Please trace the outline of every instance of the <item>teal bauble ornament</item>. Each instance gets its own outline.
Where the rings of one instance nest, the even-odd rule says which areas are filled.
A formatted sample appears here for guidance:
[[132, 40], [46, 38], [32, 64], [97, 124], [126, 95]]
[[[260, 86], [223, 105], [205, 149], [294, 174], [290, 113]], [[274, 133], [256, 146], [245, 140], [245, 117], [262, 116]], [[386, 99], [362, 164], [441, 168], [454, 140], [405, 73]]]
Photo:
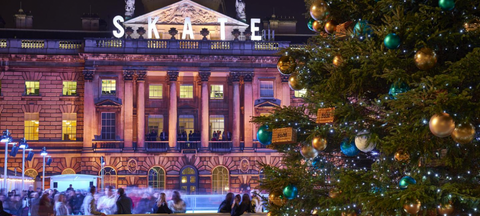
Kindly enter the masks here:
[[445, 11], [450, 11], [454, 9], [455, 5], [455, 0], [439, 0], [438, 3], [440, 8]]
[[396, 49], [400, 46], [401, 42], [400, 38], [397, 34], [393, 33], [389, 33], [384, 39], [384, 44], [386, 48], [391, 49]]
[[292, 185], [290, 185], [286, 186], [283, 190], [283, 194], [286, 199], [291, 200], [297, 197], [298, 193], [298, 188], [296, 186]]
[[340, 147], [343, 154], [350, 157], [356, 156], [359, 152], [359, 149], [356, 147], [355, 142], [349, 142], [348, 140], [344, 140], [343, 142], [342, 140]]
[[324, 169], [325, 167], [325, 163], [321, 158], [317, 157], [312, 161], [312, 167], [315, 169]]
[[410, 185], [416, 184], [416, 180], [413, 178], [409, 176], [405, 176], [404, 178], [403, 176], [399, 182], [399, 185], [400, 189], [404, 190], [408, 188], [409, 184]]
[[354, 36], [358, 36], [369, 35], [373, 33], [373, 31], [371, 27], [368, 23], [367, 21], [363, 20], [358, 22], [357, 22], [354, 27], [354, 31], [353, 32]]
[[307, 26], [311, 31], [315, 31], [313, 28], [313, 23], [316, 21], [314, 19], [310, 19], [307, 24]]
[[264, 125], [260, 127], [257, 132], [257, 138], [260, 143], [264, 145], [270, 145], [272, 140], [272, 133], [269, 129], [267, 125]]
[[390, 98], [395, 99], [396, 99], [398, 94], [404, 93], [410, 90], [410, 88], [406, 83], [402, 82], [398, 82], [393, 84], [392, 84], [389, 90], [389, 94]]

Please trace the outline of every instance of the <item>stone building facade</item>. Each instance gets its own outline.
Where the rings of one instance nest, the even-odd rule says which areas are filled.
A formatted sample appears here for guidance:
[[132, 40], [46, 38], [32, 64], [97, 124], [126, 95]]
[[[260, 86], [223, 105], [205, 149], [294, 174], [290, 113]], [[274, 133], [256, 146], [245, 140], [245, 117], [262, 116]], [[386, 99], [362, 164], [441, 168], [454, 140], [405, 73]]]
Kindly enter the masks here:
[[[46, 147], [52, 159], [51, 165], [46, 167], [46, 176], [65, 174], [83, 174], [100, 175], [102, 156], [104, 160], [105, 184], [120, 187], [134, 186], [181, 190], [187, 193], [224, 193], [228, 191], [239, 192], [255, 188], [262, 175], [258, 162], [281, 166], [282, 155], [259, 144], [256, 140], [257, 125], [250, 123], [251, 116], [268, 115], [277, 106], [301, 105], [303, 93], [290, 90], [287, 77], [279, 74], [276, 68], [278, 53], [282, 48], [289, 46], [288, 42], [185, 40], [107, 39], [93, 38], [81, 40], [50, 40], [0, 39], [0, 131], [10, 130], [15, 141], [25, 137], [35, 153], [33, 160], [27, 162], [24, 172], [28, 175], [37, 178], [42, 176], [43, 159], [39, 154], [42, 147]], [[8, 169], [21, 171], [21, 158], [8, 158]], [[0, 164], [5, 162], [0, 152]], [[215, 135], [215, 131], [220, 131], [221, 136]]]

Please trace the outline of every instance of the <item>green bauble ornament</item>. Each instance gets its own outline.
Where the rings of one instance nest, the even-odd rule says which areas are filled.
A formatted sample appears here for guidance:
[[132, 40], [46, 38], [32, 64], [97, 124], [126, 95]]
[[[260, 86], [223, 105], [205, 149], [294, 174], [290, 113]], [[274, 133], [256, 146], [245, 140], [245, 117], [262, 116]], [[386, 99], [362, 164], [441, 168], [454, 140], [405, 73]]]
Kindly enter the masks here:
[[400, 46], [401, 42], [400, 37], [394, 33], [389, 33], [384, 39], [384, 45], [389, 49], [396, 49]]
[[257, 133], [257, 138], [259, 142], [263, 145], [270, 145], [272, 140], [272, 133], [269, 129], [267, 125], [264, 125], [260, 127]]
[[406, 177], [402, 177], [399, 183], [399, 185], [400, 189], [404, 190], [408, 188], [409, 184], [410, 185], [416, 184], [416, 180], [413, 178], [409, 176], [404, 176]]
[[290, 185], [286, 186], [283, 190], [283, 194], [286, 199], [291, 200], [295, 198], [298, 194], [298, 190], [296, 186], [292, 185]]
[[440, 8], [445, 11], [449, 11], [454, 9], [455, 5], [455, 0], [439, 0], [438, 3]]
[[307, 24], [307, 27], [312, 31], [314, 31], [313, 26], [313, 24], [315, 20], [314, 19], [310, 19]]
[[392, 99], [396, 99], [398, 94], [404, 93], [410, 90], [409, 86], [406, 83], [402, 82], [399, 82], [392, 84], [389, 90], [389, 95]]

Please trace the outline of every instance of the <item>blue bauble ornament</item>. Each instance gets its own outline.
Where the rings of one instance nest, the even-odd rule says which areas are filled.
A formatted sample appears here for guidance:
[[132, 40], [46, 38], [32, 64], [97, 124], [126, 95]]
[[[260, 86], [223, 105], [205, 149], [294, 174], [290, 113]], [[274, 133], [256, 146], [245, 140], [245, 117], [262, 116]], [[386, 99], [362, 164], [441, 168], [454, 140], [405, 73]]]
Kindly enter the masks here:
[[313, 23], [316, 21], [314, 19], [310, 19], [307, 24], [307, 26], [311, 31], [315, 31], [313, 28]]
[[350, 142], [347, 140], [343, 140], [340, 146], [342, 153], [346, 155], [347, 156], [351, 157], [355, 156], [359, 153], [359, 149], [356, 147], [354, 142]]
[[264, 145], [270, 145], [272, 140], [272, 133], [269, 129], [267, 125], [264, 125], [260, 127], [257, 132], [257, 138], [260, 143]]
[[440, 8], [445, 11], [450, 11], [454, 9], [455, 5], [455, 0], [439, 0], [438, 3]]
[[298, 193], [298, 188], [296, 186], [292, 185], [290, 185], [286, 186], [283, 190], [283, 194], [286, 199], [291, 200], [297, 197]]
[[389, 33], [384, 39], [384, 44], [386, 48], [391, 49], [396, 49], [400, 46], [401, 42], [400, 38], [397, 34], [393, 33]]
[[396, 99], [398, 94], [404, 93], [410, 90], [409, 86], [406, 83], [402, 82], [398, 82], [393, 84], [392, 84], [389, 90], [389, 94], [390, 98], [395, 99]]
[[413, 178], [409, 176], [405, 176], [404, 178], [403, 176], [399, 182], [399, 185], [400, 189], [404, 190], [408, 188], [408, 185], [416, 184], [416, 180]]
[[364, 20], [357, 22], [355, 26], [354, 27], [354, 32], [353, 30], [354, 36], [358, 36], [369, 35], [373, 33], [373, 29], [371, 27], [368, 23], [367, 21]]
[[312, 164], [313, 168], [318, 169], [323, 169], [325, 167], [325, 163], [324, 162], [321, 158], [317, 157], [312, 161]]

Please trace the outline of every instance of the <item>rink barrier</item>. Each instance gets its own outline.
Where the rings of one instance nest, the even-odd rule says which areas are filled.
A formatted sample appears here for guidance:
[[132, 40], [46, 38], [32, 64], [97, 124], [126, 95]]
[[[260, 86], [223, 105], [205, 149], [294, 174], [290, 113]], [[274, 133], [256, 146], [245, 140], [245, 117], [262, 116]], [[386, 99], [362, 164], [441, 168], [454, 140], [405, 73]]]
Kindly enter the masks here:
[[[197, 216], [213, 216], [211, 215], [220, 216], [229, 216], [232, 214], [226, 213], [177, 213], [173, 214], [169, 214], [171, 215], [188, 216], [192, 215]], [[252, 216], [265, 216], [268, 214], [266, 213], [246, 213], [241, 215]], [[166, 214], [133, 214], [132, 215], [141, 216], [164, 215], [168, 215]], [[110, 216], [125, 216], [125, 214], [120, 214], [116, 215], [114, 214], [112, 215], [107, 215]], [[95, 215], [90, 215], [93, 216]]]

